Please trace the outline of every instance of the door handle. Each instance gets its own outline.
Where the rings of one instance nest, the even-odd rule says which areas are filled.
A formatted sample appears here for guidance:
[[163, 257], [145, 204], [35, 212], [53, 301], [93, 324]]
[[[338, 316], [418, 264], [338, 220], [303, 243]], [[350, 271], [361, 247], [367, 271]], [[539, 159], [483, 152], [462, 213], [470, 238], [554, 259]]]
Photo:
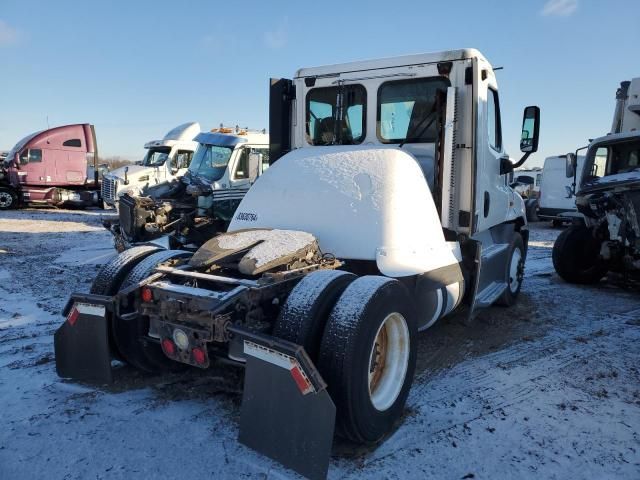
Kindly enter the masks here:
[[488, 191], [485, 191], [484, 194], [484, 216], [485, 218], [488, 216], [490, 208], [490, 195]]

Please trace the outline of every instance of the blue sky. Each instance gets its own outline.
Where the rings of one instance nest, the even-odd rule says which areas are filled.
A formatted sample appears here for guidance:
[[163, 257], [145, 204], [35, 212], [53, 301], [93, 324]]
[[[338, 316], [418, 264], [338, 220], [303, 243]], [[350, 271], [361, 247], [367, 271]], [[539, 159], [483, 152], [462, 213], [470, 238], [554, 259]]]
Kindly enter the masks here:
[[102, 156], [120, 155], [135, 159], [141, 157], [143, 142], [160, 137], [173, 126], [188, 121], [199, 121], [207, 130], [221, 123], [259, 128], [268, 127], [268, 77], [289, 77], [300, 67], [403, 54], [471, 47], [480, 49], [494, 66], [505, 67], [498, 72], [505, 143], [512, 157], [519, 157], [518, 140], [523, 106], [536, 103], [542, 110], [540, 151], [529, 164], [541, 164], [545, 156], [567, 152], [608, 131], [612, 117], [615, 91], [620, 81], [640, 75], [635, 49], [640, 42], [640, 2], [636, 0], [419, 1], [313, 2], [258, 1], [230, 2], [198, 1], [111, 1], [107, 2], [0, 0], [0, 149], [8, 149], [25, 134], [50, 126], [87, 121], [95, 124]]

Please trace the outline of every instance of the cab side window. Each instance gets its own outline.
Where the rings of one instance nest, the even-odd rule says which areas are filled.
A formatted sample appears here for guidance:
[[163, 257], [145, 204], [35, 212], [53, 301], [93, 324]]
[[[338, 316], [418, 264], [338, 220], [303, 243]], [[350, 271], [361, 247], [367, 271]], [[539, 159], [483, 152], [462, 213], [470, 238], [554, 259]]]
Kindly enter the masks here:
[[499, 152], [502, 150], [502, 143], [501, 124], [499, 104], [498, 93], [489, 87], [487, 95], [487, 112], [488, 140], [490, 147]]
[[175, 168], [179, 169], [183, 169], [188, 168], [191, 162], [193, 156], [193, 152], [189, 151], [178, 151], [173, 161]]
[[24, 150], [20, 155], [20, 164], [34, 163], [38, 163], [42, 162], [42, 149], [30, 149], [28, 150]]
[[244, 179], [249, 178], [249, 155], [252, 149], [248, 148], [242, 148], [236, 167], [234, 174], [234, 179]]

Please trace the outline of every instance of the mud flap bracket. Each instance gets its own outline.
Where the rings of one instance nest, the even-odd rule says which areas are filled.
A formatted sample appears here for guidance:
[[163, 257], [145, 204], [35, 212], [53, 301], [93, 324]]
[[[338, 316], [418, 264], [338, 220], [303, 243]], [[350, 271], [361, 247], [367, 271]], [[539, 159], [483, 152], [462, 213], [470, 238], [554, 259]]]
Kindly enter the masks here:
[[96, 384], [113, 383], [113, 377], [111, 365], [111, 356], [109, 347], [108, 316], [114, 305], [113, 297], [87, 294], [73, 294], [62, 313], [67, 318], [54, 334], [54, 348], [57, 374], [63, 378], [71, 378], [78, 381]]
[[228, 329], [242, 340], [246, 366], [239, 432], [239, 441], [245, 445], [310, 479], [325, 479], [327, 474], [334, 432], [336, 408], [326, 389], [326, 384], [302, 347], [293, 343], [248, 331], [236, 325]]

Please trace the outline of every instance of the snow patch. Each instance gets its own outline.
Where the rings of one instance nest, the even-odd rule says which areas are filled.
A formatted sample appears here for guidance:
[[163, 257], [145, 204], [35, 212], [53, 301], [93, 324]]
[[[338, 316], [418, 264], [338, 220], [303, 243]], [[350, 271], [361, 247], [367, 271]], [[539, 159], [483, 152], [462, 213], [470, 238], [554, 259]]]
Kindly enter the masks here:
[[241, 250], [256, 244], [243, 258], [243, 260], [254, 260], [257, 268], [282, 257], [293, 254], [298, 251], [313, 244], [316, 241], [314, 236], [306, 232], [290, 230], [267, 230], [260, 229], [256, 230], [251, 230], [227, 233], [218, 237], [218, 244], [221, 249], [230, 250]]

